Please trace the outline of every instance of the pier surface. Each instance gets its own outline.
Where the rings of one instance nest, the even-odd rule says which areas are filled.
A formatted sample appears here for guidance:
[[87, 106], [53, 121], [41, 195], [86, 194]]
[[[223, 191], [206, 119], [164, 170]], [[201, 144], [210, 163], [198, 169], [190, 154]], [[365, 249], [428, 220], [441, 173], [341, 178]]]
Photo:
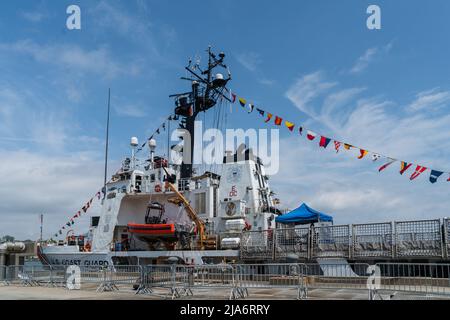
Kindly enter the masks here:
[[[64, 288], [42, 287], [0, 286], [0, 300], [151, 300], [172, 299], [166, 290], [156, 290], [150, 294], [137, 294], [131, 289], [121, 289], [120, 291], [104, 292], [97, 292], [94, 290], [69, 290]], [[307, 300], [367, 300], [368, 296], [367, 291], [346, 289], [331, 290], [327, 289], [314, 289], [309, 291]], [[257, 290], [252, 290], [248, 299], [257, 300], [294, 300], [296, 295], [295, 290], [289, 289], [261, 289]], [[193, 296], [185, 297], [180, 299], [193, 300], [228, 300], [229, 295], [229, 291], [225, 290], [205, 290], [197, 290]], [[439, 299], [436, 297], [430, 297], [415, 295], [396, 294], [392, 299], [387, 295], [382, 295], [383, 300], [404, 300]]]

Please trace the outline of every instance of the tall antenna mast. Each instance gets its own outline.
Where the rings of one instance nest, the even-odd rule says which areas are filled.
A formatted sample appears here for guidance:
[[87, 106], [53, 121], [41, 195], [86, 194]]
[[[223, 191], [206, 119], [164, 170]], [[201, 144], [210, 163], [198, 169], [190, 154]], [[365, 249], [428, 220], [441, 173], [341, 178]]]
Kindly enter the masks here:
[[106, 195], [107, 174], [108, 158], [109, 137], [109, 132], [110, 112], [110, 96], [111, 90], [109, 87], [108, 94], [108, 99], [107, 118], [106, 134], [105, 153], [105, 158], [104, 177], [104, 195], [103, 199], [105, 199]]
[[[227, 83], [231, 80], [231, 75], [227, 67], [224, 63], [225, 54], [221, 52], [216, 56], [212, 51], [210, 45], [207, 50], [208, 58], [208, 64], [206, 69], [202, 69], [199, 64], [195, 64], [195, 68], [191, 66], [191, 61], [185, 69], [190, 75], [190, 77], [182, 77], [181, 80], [186, 80], [191, 82], [191, 91], [169, 96], [175, 98], [175, 114], [183, 117], [180, 126], [188, 131], [190, 135], [190, 145], [183, 145], [183, 162], [181, 166], [181, 178], [191, 178], [193, 170], [194, 147], [195, 119], [200, 112], [205, 112], [216, 105], [219, 101], [223, 99], [231, 102], [231, 99], [226, 95], [229, 91], [226, 87]], [[223, 68], [229, 75], [226, 79], [221, 72], [214, 74], [216, 68]], [[184, 159], [190, 159], [190, 162], [185, 162]]]

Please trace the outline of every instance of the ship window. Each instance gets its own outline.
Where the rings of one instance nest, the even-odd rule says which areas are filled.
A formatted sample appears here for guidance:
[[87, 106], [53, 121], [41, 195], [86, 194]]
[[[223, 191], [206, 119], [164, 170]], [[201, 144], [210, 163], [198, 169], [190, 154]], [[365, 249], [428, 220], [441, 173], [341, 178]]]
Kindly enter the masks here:
[[201, 214], [205, 214], [206, 212], [206, 194], [204, 193], [198, 193], [196, 194], [195, 195], [195, 206], [197, 213]]
[[150, 177], [150, 182], [155, 182], [156, 176], [155, 178], [155, 174], [151, 174]]

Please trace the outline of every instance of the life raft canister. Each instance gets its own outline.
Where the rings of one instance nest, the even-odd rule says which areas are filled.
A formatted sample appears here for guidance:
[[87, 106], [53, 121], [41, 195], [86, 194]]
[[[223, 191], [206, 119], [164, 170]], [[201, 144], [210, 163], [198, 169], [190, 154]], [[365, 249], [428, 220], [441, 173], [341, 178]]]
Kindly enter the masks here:
[[157, 184], [155, 187], [155, 192], [161, 192], [162, 190], [161, 185]]

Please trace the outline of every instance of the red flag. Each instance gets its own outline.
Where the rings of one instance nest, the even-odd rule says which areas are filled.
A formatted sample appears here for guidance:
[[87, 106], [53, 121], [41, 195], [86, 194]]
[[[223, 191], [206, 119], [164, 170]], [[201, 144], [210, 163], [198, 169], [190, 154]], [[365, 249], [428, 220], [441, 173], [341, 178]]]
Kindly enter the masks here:
[[417, 165], [414, 173], [411, 175], [410, 180], [414, 180], [415, 179], [422, 173], [427, 170], [427, 168], [419, 165]]
[[282, 122], [283, 119], [277, 116], [275, 118], [275, 125], [276, 125], [280, 126]]
[[390, 161], [383, 165], [379, 168], [379, 172], [380, 172], [385, 169], [397, 160], [391, 159], [389, 159]]
[[307, 138], [312, 141], [313, 140], [315, 139], [316, 135], [317, 134], [313, 132], [308, 130], [307, 133]]
[[336, 153], [338, 153], [341, 145], [341, 142], [337, 141], [334, 141], [334, 142]]
[[236, 97], [236, 94], [232, 93], [231, 93], [232, 97], [232, 103], [235, 103], [237, 95]]
[[328, 137], [321, 136], [320, 143], [319, 142], [320, 147], [327, 148], [328, 144], [330, 143], [331, 139], [327, 138]]
[[450, 177], [446, 180], [450, 182]]

